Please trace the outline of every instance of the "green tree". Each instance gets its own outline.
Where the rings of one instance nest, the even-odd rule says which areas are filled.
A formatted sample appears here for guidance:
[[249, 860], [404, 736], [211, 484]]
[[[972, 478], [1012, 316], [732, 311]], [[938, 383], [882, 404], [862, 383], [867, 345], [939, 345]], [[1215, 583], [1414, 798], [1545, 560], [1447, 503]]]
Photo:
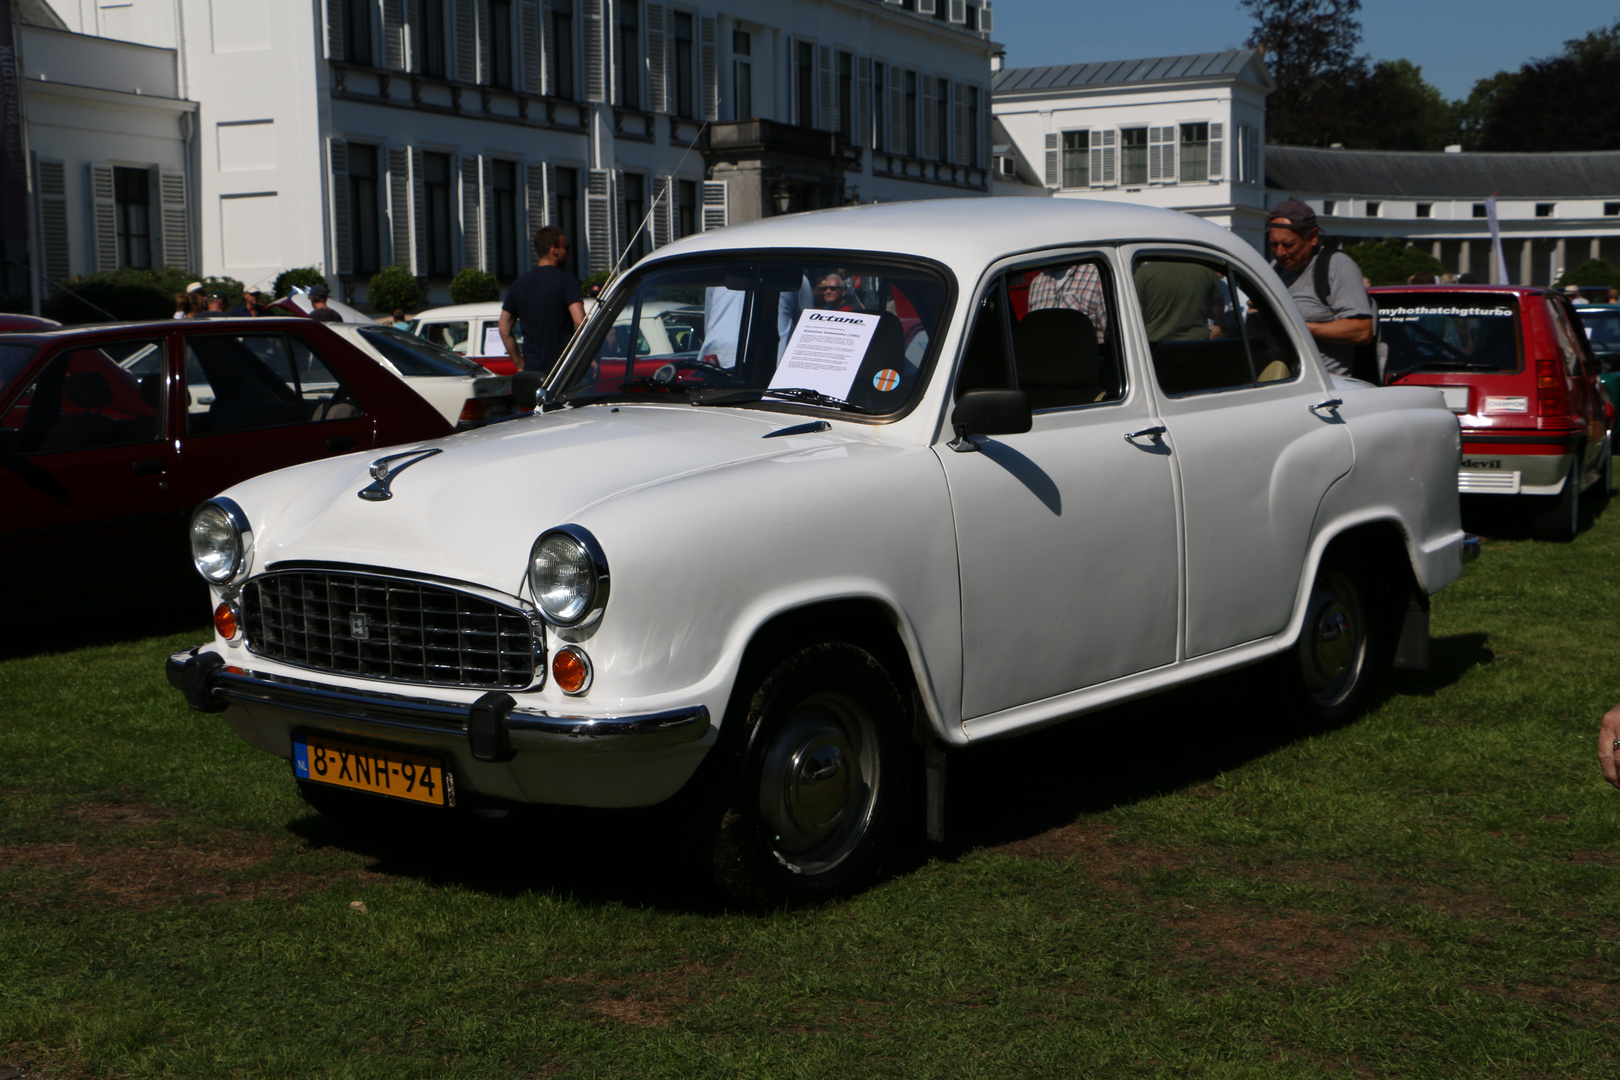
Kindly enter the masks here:
[[1566, 271], [1555, 284], [1560, 288], [1570, 285], [1585, 287], [1620, 287], [1620, 270], [1605, 259], [1590, 260], [1571, 270]]
[[273, 284], [272, 290], [274, 298], [283, 298], [289, 295], [294, 287], [308, 288], [318, 285], [327, 286], [326, 276], [319, 268], [311, 266], [286, 270], [277, 276]]
[[1349, 98], [1343, 111], [1339, 140], [1344, 146], [1365, 149], [1417, 151], [1440, 151], [1455, 139], [1457, 121], [1453, 106], [1445, 100], [1440, 91], [1423, 78], [1421, 68], [1406, 59], [1379, 62], [1371, 68], [1362, 70], [1347, 81], [1345, 91]]
[[451, 301], [458, 304], [496, 301], [500, 299], [500, 290], [498, 281], [493, 275], [473, 267], [466, 267], [455, 275], [450, 284]]
[[1267, 101], [1267, 141], [1297, 145], [1325, 145], [1341, 141], [1350, 100], [1346, 87], [1366, 75], [1367, 62], [1354, 51], [1361, 41], [1361, 27], [1355, 16], [1362, 6], [1360, 0], [1241, 0], [1240, 6], [1255, 18], [1256, 26], [1245, 44], [1260, 51], [1276, 84]]
[[1360, 267], [1364, 276], [1374, 285], [1390, 285], [1405, 284], [1412, 275], [1425, 272], [1439, 275], [1444, 272], [1443, 264], [1428, 253], [1397, 238], [1383, 240], [1365, 241], [1343, 249]]
[[127, 268], [77, 276], [64, 283], [64, 288], [46, 300], [42, 306], [43, 315], [66, 324], [91, 323], [112, 320], [146, 320], [172, 317], [175, 309], [174, 297], [195, 279], [190, 271], [166, 268], [144, 270]]
[[1473, 141], [1478, 150], [1505, 152], [1600, 151], [1620, 149], [1620, 98], [1614, 91], [1620, 84], [1620, 18], [1614, 24], [1566, 42], [1563, 54], [1526, 63], [1516, 74], [1501, 73], [1476, 85], [1470, 104], [1479, 96]]
[[378, 312], [387, 313], [395, 310], [414, 311], [425, 301], [425, 293], [417, 279], [406, 268], [396, 265], [382, 267], [370, 280], [367, 290], [367, 303]]

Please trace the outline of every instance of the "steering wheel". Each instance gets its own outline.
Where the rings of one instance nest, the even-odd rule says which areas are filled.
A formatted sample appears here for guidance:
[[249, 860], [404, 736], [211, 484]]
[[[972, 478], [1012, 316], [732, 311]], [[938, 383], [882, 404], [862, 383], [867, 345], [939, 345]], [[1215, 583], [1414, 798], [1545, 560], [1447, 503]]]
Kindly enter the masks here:
[[743, 378], [734, 370], [704, 361], [684, 358], [676, 358], [666, 362], [666, 366], [673, 368], [675, 373], [666, 381], [673, 382], [677, 374], [683, 370], [699, 372], [704, 375], [703, 384], [726, 388], [739, 388], [745, 385]]

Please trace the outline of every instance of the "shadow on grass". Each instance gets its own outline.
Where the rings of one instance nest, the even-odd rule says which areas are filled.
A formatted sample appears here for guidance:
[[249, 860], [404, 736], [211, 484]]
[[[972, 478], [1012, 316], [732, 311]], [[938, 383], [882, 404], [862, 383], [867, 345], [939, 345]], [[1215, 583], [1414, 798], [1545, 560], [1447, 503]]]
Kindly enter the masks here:
[[213, 636], [209, 621], [210, 601], [207, 589], [199, 580], [170, 585], [134, 588], [124, 591], [0, 604], [0, 625], [6, 628], [0, 639], [0, 661], [69, 651], [196, 630], [200, 642]]
[[[970, 850], [1030, 838], [1090, 814], [1194, 786], [1324, 729], [1309, 723], [1279, 686], [1275, 667], [1261, 665], [1079, 718], [1023, 737], [982, 744], [950, 756], [946, 845], [926, 850], [921, 842], [908, 843], [892, 870], [903, 876], [931, 855], [952, 859]], [[503, 896], [537, 891], [588, 902], [624, 904], [698, 913], [719, 911], [680, 813], [672, 806], [610, 811], [559, 807], [523, 807], [498, 820], [384, 804], [385, 813], [344, 829], [313, 813], [289, 823], [290, 830], [314, 846], [335, 846], [370, 857], [374, 872], [464, 887]], [[1481, 633], [1434, 639], [1431, 645], [1431, 671], [1382, 673], [1375, 682], [1368, 709], [1396, 694], [1432, 694], [1492, 657]]]

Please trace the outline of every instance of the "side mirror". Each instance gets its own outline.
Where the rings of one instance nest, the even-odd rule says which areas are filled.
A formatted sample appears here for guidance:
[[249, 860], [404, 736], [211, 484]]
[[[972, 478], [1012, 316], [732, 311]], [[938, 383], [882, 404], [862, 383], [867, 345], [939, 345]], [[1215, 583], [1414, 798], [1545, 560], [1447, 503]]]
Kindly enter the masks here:
[[1019, 434], [1029, 431], [1032, 426], [1032, 413], [1026, 392], [1019, 390], [999, 390], [986, 389], [969, 391], [957, 402], [950, 419], [956, 438], [948, 445], [959, 452], [978, 450], [974, 437]]
[[514, 409], [518, 411], [532, 411], [535, 407], [544, 378], [542, 373], [526, 369], [513, 374], [511, 387]]

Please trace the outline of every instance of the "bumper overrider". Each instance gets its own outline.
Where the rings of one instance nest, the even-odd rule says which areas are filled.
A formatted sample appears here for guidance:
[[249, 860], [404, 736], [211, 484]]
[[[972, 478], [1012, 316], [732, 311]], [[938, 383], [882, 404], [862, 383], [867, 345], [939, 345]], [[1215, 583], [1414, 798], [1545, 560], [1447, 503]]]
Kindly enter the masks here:
[[467, 706], [398, 694], [348, 688], [337, 689], [307, 681], [227, 666], [221, 655], [196, 648], [170, 655], [165, 666], [169, 683], [182, 692], [193, 710], [219, 713], [232, 704], [273, 706], [348, 729], [361, 724], [367, 732], [406, 738], [463, 731], [472, 757], [481, 762], [508, 762], [520, 751], [599, 751], [660, 748], [700, 741], [711, 729], [709, 711], [702, 705], [639, 715], [592, 717], [561, 715], [521, 706], [511, 695], [492, 690]]

